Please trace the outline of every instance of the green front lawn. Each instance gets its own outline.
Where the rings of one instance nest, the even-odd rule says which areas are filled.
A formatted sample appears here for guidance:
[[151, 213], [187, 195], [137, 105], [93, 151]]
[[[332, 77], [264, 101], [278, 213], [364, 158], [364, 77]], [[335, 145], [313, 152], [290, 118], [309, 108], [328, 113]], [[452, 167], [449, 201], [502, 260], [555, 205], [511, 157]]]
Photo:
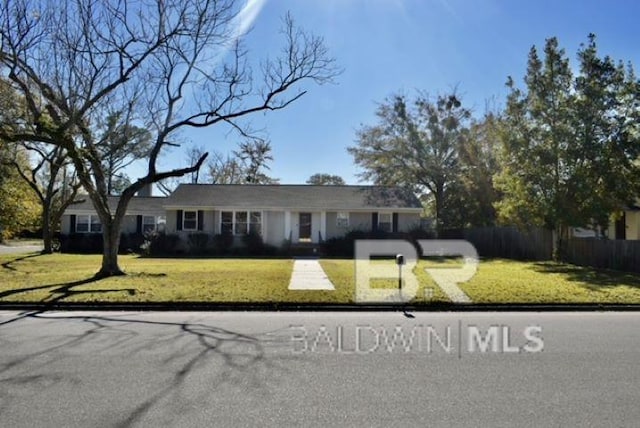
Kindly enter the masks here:
[[[51, 301], [84, 302], [279, 302], [354, 303], [354, 260], [322, 260], [321, 264], [336, 287], [335, 291], [291, 291], [287, 289], [294, 261], [282, 259], [160, 259], [120, 256], [120, 264], [129, 275], [94, 281], [92, 277], [99, 267], [100, 255], [85, 255], [56, 254], [52, 255], [0, 255], [0, 302], [44, 302]], [[549, 263], [520, 262], [504, 260], [482, 261], [475, 277], [461, 287], [475, 303], [640, 303], [640, 275], [596, 271], [592, 269]], [[413, 303], [446, 302], [447, 298], [423, 269], [428, 263], [422, 260], [413, 271], [421, 283]], [[395, 288], [396, 280], [373, 281], [372, 286]], [[430, 266], [449, 266], [449, 262], [438, 263], [429, 262]]]
[[282, 259], [166, 259], [142, 258], [135, 256], [120, 256], [120, 265], [129, 275], [93, 281], [92, 276], [99, 269], [101, 257], [97, 255], [52, 254], [54, 255], [0, 256], [0, 302], [39, 302], [54, 301], [77, 302], [312, 302], [349, 302], [353, 293], [350, 289], [337, 287], [335, 291], [291, 291], [287, 289], [294, 261]]
[[[468, 282], [460, 284], [460, 288], [469, 296], [474, 303], [633, 303], [640, 304], [640, 275], [609, 271], [603, 271], [575, 266], [548, 262], [540, 263], [497, 259], [495, 260], [481, 260], [476, 275]], [[420, 282], [420, 287], [413, 303], [449, 301], [433, 280], [424, 270], [425, 267], [455, 267], [460, 265], [459, 260], [439, 262], [421, 260], [414, 271]], [[322, 260], [321, 264], [334, 284], [354, 288], [353, 260]], [[425, 295], [425, 291], [433, 290], [431, 300]], [[386, 285], [393, 288], [393, 280], [388, 280]]]

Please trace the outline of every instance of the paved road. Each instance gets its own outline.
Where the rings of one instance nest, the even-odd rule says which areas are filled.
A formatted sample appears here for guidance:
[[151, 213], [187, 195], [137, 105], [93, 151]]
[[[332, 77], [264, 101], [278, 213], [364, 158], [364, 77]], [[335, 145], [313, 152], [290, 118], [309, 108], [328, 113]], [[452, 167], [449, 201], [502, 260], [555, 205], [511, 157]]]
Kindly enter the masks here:
[[49, 313], [36, 316], [0, 311], [0, 425], [9, 427], [242, 426], [581, 426], [637, 426], [640, 416], [640, 313], [416, 313], [413, 319], [394, 313]]

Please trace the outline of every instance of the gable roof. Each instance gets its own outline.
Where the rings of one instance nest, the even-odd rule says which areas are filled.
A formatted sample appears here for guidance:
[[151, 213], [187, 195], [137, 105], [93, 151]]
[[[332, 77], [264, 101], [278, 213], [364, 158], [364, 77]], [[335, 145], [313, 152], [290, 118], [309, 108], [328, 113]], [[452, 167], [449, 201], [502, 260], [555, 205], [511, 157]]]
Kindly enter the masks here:
[[[159, 196], [151, 197], [142, 197], [136, 196], [131, 199], [127, 208], [127, 215], [147, 214], [164, 215], [164, 208], [167, 198]], [[91, 200], [88, 195], [80, 195], [77, 197], [85, 200], [81, 203], [70, 205], [65, 211], [66, 214], [80, 212], [84, 213], [89, 212], [95, 212], [95, 209]], [[118, 196], [109, 196], [108, 199], [109, 206], [112, 212], [116, 210], [119, 198]]]
[[422, 211], [422, 205], [416, 196], [411, 192], [399, 187], [369, 186], [357, 186], [345, 185], [341, 186], [303, 185], [226, 185], [204, 184], [181, 184], [166, 200], [165, 207], [177, 209], [184, 208], [204, 208], [221, 207], [232, 208], [330, 210], [352, 210], [395, 209], [415, 211]]

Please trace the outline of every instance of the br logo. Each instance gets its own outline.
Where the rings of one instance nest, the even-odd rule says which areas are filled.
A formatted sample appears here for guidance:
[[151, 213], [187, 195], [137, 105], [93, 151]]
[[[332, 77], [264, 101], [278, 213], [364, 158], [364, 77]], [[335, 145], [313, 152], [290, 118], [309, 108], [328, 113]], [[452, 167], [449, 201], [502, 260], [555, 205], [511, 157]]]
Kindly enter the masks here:
[[[355, 299], [357, 303], [367, 303], [382, 302], [403, 303], [409, 301], [416, 296], [419, 288], [419, 280], [413, 272], [418, 260], [418, 252], [412, 243], [404, 240], [358, 240], [355, 244], [355, 269], [356, 291]], [[449, 296], [453, 302], [464, 303], [469, 301], [465, 293], [457, 285], [467, 281], [475, 275], [479, 261], [478, 254], [474, 246], [466, 240], [417, 240], [424, 256], [437, 256], [462, 258], [462, 264], [449, 265], [445, 264], [441, 267], [425, 268], [426, 273], [430, 275], [443, 292]], [[372, 287], [372, 279], [397, 279], [402, 287], [394, 288]], [[396, 264], [375, 262], [372, 257], [402, 255], [396, 258]]]

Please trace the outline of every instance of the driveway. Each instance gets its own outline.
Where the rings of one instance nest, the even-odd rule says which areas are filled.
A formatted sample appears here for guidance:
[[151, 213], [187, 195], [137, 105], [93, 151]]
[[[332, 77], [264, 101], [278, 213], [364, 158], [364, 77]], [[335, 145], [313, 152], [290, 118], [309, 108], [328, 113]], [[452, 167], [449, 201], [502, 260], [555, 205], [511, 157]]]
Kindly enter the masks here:
[[19, 254], [35, 252], [43, 250], [43, 245], [33, 245], [9, 246], [0, 244], [0, 255], [7, 254]]

